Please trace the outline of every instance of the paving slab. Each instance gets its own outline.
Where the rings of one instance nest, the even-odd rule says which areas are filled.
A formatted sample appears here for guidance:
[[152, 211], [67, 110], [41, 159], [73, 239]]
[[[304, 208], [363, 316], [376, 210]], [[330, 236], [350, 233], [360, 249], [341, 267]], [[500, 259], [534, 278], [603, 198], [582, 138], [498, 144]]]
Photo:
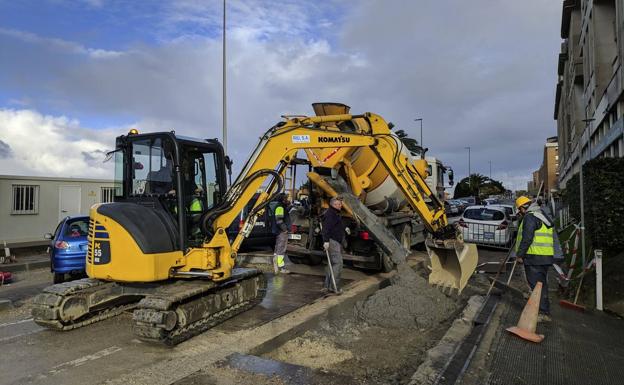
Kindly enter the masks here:
[[[505, 292], [500, 301], [497, 314], [488, 325], [482, 341], [475, 349], [475, 359], [470, 362], [465, 374], [457, 383], [468, 385], [476, 384], [505, 385], [527, 384], [536, 385], [559, 385], [579, 384], [610, 385], [621, 384], [624, 377], [624, 320], [606, 313], [595, 311], [580, 312], [559, 306], [555, 293], [550, 293], [552, 317], [553, 321], [549, 323], [539, 323], [536, 332], [545, 335], [545, 339], [538, 344], [521, 339], [505, 330], [508, 326], [515, 326], [526, 303], [526, 299], [514, 290]], [[514, 277], [512, 283], [526, 291], [521, 267]]]

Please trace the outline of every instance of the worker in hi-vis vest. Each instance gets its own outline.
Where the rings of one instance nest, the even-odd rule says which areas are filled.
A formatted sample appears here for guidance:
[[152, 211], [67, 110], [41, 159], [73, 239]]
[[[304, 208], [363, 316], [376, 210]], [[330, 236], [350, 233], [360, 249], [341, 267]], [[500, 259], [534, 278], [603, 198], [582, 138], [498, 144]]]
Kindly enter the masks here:
[[278, 195], [276, 204], [273, 209], [274, 216], [273, 227], [273, 232], [276, 236], [276, 240], [274, 252], [273, 264], [275, 273], [289, 274], [290, 273], [285, 267], [285, 262], [288, 239], [288, 234], [291, 224], [289, 212], [289, 202], [287, 194], [282, 193]]
[[201, 229], [200, 222], [204, 209], [202, 199], [203, 190], [200, 186], [196, 186], [194, 190], [194, 194], [191, 201], [189, 205], [190, 223], [190, 232], [192, 236], [197, 237], [201, 237]]
[[539, 280], [543, 284], [540, 300], [538, 322], [550, 322], [550, 305], [548, 297], [548, 269], [555, 262], [563, 261], [563, 257], [553, 220], [541, 208], [537, 203], [532, 203], [531, 199], [522, 196], [517, 198], [515, 204], [522, 218], [518, 231], [515, 247], [517, 262], [524, 264], [525, 275], [532, 291]]

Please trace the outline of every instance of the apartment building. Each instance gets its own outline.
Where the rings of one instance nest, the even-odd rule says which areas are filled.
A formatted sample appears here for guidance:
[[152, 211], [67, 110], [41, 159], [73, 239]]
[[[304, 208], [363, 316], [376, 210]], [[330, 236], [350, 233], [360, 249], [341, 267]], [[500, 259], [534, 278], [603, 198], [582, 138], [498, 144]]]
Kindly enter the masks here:
[[550, 194], [557, 191], [558, 179], [559, 156], [558, 155], [558, 137], [549, 137], [544, 145], [543, 154], [543, 158], [541, 166], [538, 171], [539, 177], [539, 184], [543, 184], [542, 189], [543, 195], [550, 198]]
[[579, 169], [580, 164], [597, 157], [624, 157], [624, 76], [621, 64], [624, 53], [624, 0], [564, 0], [562, 8], [561, 36], [563, 40], [558, 60], [558, 80], [555, 99], [554, 118], [557, 122], [557, 132], [559, 148], [559, 187], [564, 188], [567, 182]]
[[559, 164], [558, 143], [558, 137], [549, 137], [544, 145], [542, 162], [540, 168], [532, 173], [532, 179], [527, 185], [529, 194], [534, 195], [540, 194], [542, 196], [549, 198], [551, 194], [558, 191]]

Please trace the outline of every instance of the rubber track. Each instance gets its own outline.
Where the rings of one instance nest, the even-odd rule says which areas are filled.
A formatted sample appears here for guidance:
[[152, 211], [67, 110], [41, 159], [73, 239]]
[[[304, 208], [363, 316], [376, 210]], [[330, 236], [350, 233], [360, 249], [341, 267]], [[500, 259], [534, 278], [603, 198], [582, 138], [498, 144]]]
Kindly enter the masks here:
[[64, 323], [60, 316], [60, 308], [65, 298], [75, 293], [103, 285], [109, 283], [103, 281], [87, 278], [75, 281], [67, 282], [46, 287], [43, 292], [34, 298], [32, 312], [34, 322], [40, 325], [51, 329], [65, 331], [75, 329], [113, 317], [135, 307], [137, 303], [125, 304], [108, 308], [86, 315], [87, 318], [82, 319], [79, 321], [68, 321], [71, 323]]
[[[141, 340], [148, 342], [170, 346], [175, 345], [195, 336], [200, 334], [232, 317], [252, 308], [261, 302], [265, 298], [267, 283], [266, 278], [261, 272], [260, 274], [245, 278], [239, 281], [260, 277], [258, 293], [259, 297], [229, 307], [186, 326], [168, 332], [161, 326], [148, 322], [142, 322], [161, 310], [154, 309], [140, 308], [146, 310], [152, 310], [153, 312], [134, 313], [135, 319], [135, 325], [134, 330]], [[216, 292], [213, 287], [209, 292], [205, 292], [201, 294], [212, 294]]]

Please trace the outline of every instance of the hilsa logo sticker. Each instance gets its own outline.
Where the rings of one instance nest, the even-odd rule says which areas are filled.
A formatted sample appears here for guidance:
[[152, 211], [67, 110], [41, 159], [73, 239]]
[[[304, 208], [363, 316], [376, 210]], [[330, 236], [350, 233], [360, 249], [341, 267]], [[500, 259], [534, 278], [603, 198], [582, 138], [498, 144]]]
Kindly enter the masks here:
[[295, 143], [310, 143], [310, 135], [292, 135], [292, 142]]

